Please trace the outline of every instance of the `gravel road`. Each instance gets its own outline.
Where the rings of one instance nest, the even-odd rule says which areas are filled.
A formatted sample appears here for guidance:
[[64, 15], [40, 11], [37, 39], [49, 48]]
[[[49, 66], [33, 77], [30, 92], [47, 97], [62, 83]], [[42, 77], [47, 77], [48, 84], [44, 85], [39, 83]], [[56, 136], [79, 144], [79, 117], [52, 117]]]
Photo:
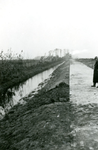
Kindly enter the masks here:
[[73, 131], [71, 132], [74, 137], [74, 139], [71, 145], [74, 150], [98, 150], [98, 88], [94, 87], [91, 87], [92, 83], [93, 75], [93, 70], [90, 68], [79, 62], [72, 60], [70, 68], [70, 101], [75, 109], [74, 110], [73, 112], [75, 117], [74, 118], [73, 122], [71, 125], [71, 126], [73, 129]]

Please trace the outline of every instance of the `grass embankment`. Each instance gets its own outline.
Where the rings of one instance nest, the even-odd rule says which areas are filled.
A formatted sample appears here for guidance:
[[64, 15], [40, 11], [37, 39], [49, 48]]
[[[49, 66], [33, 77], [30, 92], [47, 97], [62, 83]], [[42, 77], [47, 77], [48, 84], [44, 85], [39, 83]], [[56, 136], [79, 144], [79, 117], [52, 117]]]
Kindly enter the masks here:
[[75, 59], [80, 62], [81, 62], [89, 67], [93, 69], [94, 67], [95, 60], [91, 58], [82, 58], [80, 59]]
[[[65, 63], [55, 71], [53, 78], [51, 79], [50, 90], [45, 91], [45, 89], [43, 89], [34, 97], [30, 99], [28, 98], [26, 99], [27, 103], [23, 106], [24, 105], [17, 105], [13, 107], [10, 111], [0, 123], [0, 150], [34, 150], [62, 150], [70, 148], [70, 144], [73, 139], [73, 137], [69, 134], [72, 129], [70, 127], [72, 118], [74, 118], [73, 114], [71, 111], [71, 105], [69, 102], [69, 85], [65, 82], [69, 83], [69, 62], [66, 66], [66, 63]], [[52, 84], [57, 86], [52, 88]], [[60, 78], [60, 82], [55, 82], [59, 80], [59, 76]]]
[[64, 58], [61, 59], [60, 57], [58, 60], [56, 60], [49, 62], [45, 62], [43, 63], [41, 62], [36, 65], [29, 66], [27, 67], [22, 64], [18, 65], [20, 64], [16, 62], [13, 63], [9, 62], [8, 65], [3, 65], [5, 66], [1, 68], [0, 73], [1, 71], [0, 78], [0, 93], [7, 91], [5, 90], [20, 83], [39, 73], [40, 73], [50, 68], [55, 66], [64, 61]]

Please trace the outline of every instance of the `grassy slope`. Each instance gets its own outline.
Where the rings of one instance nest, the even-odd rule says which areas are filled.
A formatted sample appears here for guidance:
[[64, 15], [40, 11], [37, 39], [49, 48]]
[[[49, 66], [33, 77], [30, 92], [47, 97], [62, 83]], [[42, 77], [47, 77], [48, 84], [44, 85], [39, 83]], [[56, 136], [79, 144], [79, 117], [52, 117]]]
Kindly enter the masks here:
[[87, 59], [84, 58], [82, 59], [76, 59], [79, 61], [83, 63], [89, 67], [93, 69], [94, 65], [94, 59], [90, 58], [85, 58]]
[[4, 92], [5, 91], [10, 87], [14, 86], [20, 83], [21, 82], [22, 82], [33, 76], [46, 70], [57, 65], [63, 61], [65, 59], [61, 59], [61, 60], [48, 63], [44, 64], [39, 64], [38, 66], [32, 67], [26, 68], [28, 69], [24, 68], [22, 71], [22, 73], [20, 72], [19, 71], [17, 77], [14, 77], [14, 71], [13, 74], [13, 78], [10, 78], [8, 75], [9, 81], [4, 83], [1, 85], [0, 86], [0, 93]]
[[[23, 106], [22, 105], [18, 105], [11, 109], [11, 110], [0, 123], [0, 150], [6, 150], [4, 149], [13, 150], [55, 150], [53, 149], [59, 150], [63, 150], [68, 148], [70, 144], [73, 139], [73, 137], [69, 134], [72, 129], [70, 127], [72, 118], [74, 118], [74, 114], [71, 111], [71, 106], [69, 102], [69, 85], [63, 82], [54, 88], [46, 92], [45, 91], [45, 90], [40, 91], [39, 94], [30, 100], [27, 99], [27, 104]], [[64, 69], [62, 73], [65, 73], [65, 77], [67, 74], [67, 80], [69, 80], [69, 75], [68, 77], [69, 71], [69, 65], [67, 65]], [[58, 68], [58, 73], [60, 76], [60, 71]], [[56, 74], [53, 76], [56, 77]], [[62, 67], [64, 66], [63, 64]]]

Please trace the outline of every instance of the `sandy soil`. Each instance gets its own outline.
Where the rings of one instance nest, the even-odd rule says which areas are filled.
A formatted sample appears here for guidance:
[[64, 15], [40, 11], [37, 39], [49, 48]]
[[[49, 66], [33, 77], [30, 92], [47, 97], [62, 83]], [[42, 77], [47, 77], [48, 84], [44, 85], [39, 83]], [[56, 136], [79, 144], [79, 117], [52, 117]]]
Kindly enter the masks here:
[[98, 95], [98, 89], [96, 88], [92, 88], [91, 86], [93, 83], [93, 69], [90, 68], [85, 65], [84, 65], [81, 63], [73, 61], [73, 63], [70, 67], [70, 93], [72, 96], [70, 97], [72, 102], [79, 104], [84, 104], [82, 105], [89, 103], [98, 103], [98, 99], [97, 101]]
[[72, 103], [74, 109], [73, 112], [75, 116], [75, 117], [71, 126], [73, 129], [72, 133], [74, 137], [74, 139], [71, 145], [75, 150], [97, 150], [98, 148], [98, 88], [93, 88], [91, 87], [93, 76], [93, 70], [90, 68], [78, 62], [72, 61], [72, 63], [70, 67], [70, 100]]

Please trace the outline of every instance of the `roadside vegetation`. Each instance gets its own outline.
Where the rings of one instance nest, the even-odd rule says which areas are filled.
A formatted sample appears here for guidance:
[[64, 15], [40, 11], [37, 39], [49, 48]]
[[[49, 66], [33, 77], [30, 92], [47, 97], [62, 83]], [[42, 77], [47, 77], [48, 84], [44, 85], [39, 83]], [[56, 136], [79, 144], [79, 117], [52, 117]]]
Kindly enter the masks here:
[[80, 62], [81, 62], [89, 67], [93, 69], [94, 68], [94, 64], [95, 60], [92, 58], [78, 58], [80, 59], [75, 59]]
[[0, 56], [1, 60], [0, 58], [0, 93], [1, 93], [10, 87], [11, 87], [22, 82], [35, 75], [56, 65], [62, 62], [66, 58], [52, 58], [52, 59], [50, 62], [49, 60], [43, 61], [42, 59], [38, 60], [33, 60], [35, 59], [30, 60], [24, 59], [22, 55], [23, 51], [22, 50], [20, 54], [15, 54], [15, 55], [10, 51], [12, 50], [8, 50], [8, 52], [6, 54], [2, 51], [1, 50]]
[[70, 103], [69, 102], [69, 84], [65, 84], [70, 82], [69, 81], [69, 63], [66, 62], [57, 68], [53, 74], [53, 77], [49, 80], [51, 80], [52, 85], [56, 85], [55, 87], [47, 91], [46, 92], [45, 88], [41, 89], [38, 94], [37, 94], [32, 98], [27, 97], [25, 100], [27, 104], [23, 105], [19, 104], [13, 107], [5, 116], [0, 122], [0, 150], [33, 150], [31, 149], [38, 150], [59, 150], [69, 149], [74, 137], [69, 133], [72, 131], [71, 124], [74, 118], [74, 114], [72, 113], [72, 109], [73, 109]]

